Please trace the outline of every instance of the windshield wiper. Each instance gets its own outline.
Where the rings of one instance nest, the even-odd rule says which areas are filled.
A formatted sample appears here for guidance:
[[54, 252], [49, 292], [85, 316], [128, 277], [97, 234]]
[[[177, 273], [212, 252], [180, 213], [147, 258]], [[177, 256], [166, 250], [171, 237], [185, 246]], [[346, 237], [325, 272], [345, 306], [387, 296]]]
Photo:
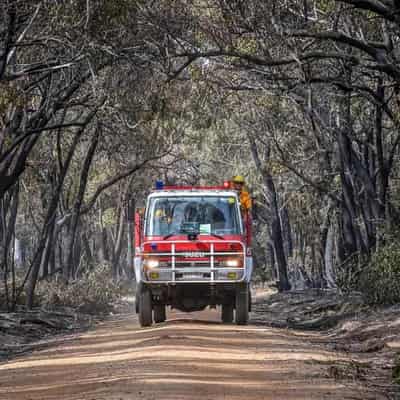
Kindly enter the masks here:
[[[177, 235], [182, 232], [173, 232], [169, 234], [168, 234], [161, 239], [166, 240], [173, 236]], [[211, 233], [206, 233], [209, 235], [217, 238], [222, 240], [226, 239], [222, 236], [214, 233], [209, 232]], [[185, 234], [184, 232], [183, 234]]]
[[163, 237], [162, 239], [165, 240], [171, 237], [179, 234], [181, 232], [174, 232], [170, 233]]
[[222, 240], [226, 239], [222, 236], [214, 233], [209, 233], [209, 235], [213, 236]]

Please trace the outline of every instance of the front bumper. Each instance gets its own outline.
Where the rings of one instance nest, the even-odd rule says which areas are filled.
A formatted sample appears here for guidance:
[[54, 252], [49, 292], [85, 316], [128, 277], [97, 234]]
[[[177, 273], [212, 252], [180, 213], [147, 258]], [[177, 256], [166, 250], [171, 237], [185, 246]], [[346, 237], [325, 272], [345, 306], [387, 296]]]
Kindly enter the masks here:
[[[210, 251], [202, 254], [202, 259], [187, 259], [187, 253], [180, 251], [176, 251], [177, 244], [183, 242], [175, 241], [171, 241], [171, 252], [165, 253], [144, 253], [139, 257], [135, 257], [135, 267], [136, 279], [147, 284], [165, 284], [170, 285], [181, 283], [206, 283], [210, 284], [227, 283], [236, 283], [250, 280], [253, 266], [251, 257], [246, 257], [245, 246], [238, 240], [233, 243], [239, 243], [241, 250], [232, 252], [222, 252], [214, 251], [214, 247], [215, 243], [220, 243], [223, 241], [214, 242], [210, 241]], [[164, 261], [163, 266], [151, 268], [143, 266], [143, 260], [147, 257], [168, 257], [168, 266]], [[216, 261], [224, 257], [230, 257], [241, 258], [240, 266], [231, 267], [221, 266], [221, 262]], [[232, 241], [226, 241], [226, 243], [232, 243]]]

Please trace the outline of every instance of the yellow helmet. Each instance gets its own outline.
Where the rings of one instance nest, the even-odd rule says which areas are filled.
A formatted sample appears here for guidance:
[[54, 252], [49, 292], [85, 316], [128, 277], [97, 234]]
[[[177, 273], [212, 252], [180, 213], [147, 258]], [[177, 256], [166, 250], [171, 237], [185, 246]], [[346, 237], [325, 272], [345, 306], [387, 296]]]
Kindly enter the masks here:
[[235, 183], [240, 183], [244, 184], [245, 182], [245, 181], [244, 177], [240, 175], [237, 175], [233, 177], [232, 180]]

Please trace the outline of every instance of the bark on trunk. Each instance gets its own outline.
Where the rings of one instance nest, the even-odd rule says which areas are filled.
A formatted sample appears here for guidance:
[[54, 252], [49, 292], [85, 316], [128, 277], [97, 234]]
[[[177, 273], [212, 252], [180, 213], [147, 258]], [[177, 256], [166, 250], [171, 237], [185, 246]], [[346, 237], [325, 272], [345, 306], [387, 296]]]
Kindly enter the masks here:
[[283, 235], [285, 239], [285, 248], [286, 256], [287, 258], [292, 257], [293, 253], [293, 248], [292, 231], [291, 226], [288, 209], [286, 205], [282, 208], [281, 215], [281, 224], [283, 228]]
[[[72, 143], [69, 149], [67, 157], [59, 176], [58, 184], [52, 197], [49, 206], [37, 248], [32, 262], [28, 270], [26, 278], [28, 281], [27, 289], [26, 306], [30, 309], [32, 308], [34, 300], [34, 294], [39, 274], [42, 257], [49, 231], [49, 226], [54, 223], [56, 215], [57, 206], [60, 198], [64, 182], [66, 176], [71, 162], [81, 136], [85, 128], [81, 128], [76, 132]], [[23, 287], [25, 285], [25, 281], [22, 286]]]
[[285, 291], [290, 290], [290, 285], [287, 273], [287, 262], [286, 260], [283, 242], [283, 237], [281, 223], [279, 212], [278, 200], [276, 191], [272, 176], [265, 167], [263, 168], [255, 140], [249, 133], [248, 135], [253, 159], [258, 171], [263, 176], [264, 185], [268, 194], [271, 211], [271, 219], [270, 223], [271, 227], [271, 239], [273, 243], [278, 270], [278, 277], [279, 281], [278, 288], [279, 291]]
[[[9, 193], [4, 197], [9, 197], [1, 199], [1, 214], [2, 240], [0, 244], [0, 249], [2, 250], [1, 259], [1, 264], [0, 266], [3, 271], [3, 282], [5, 293], [6, 308], [10, 311], [10, 306], [14, 307], [14, 289], [15, 285], [14, 264], [14, 251], [15, 243], [14, 243], [16, 219], [18, 210], [19, 200], [19, 186], [17, 183]], [[8, 283], [10, 271], [12, 276], [12, 298], [10, 303], [9, 282]]]
[[334, 254], [335, 248], [334, 250], [335, 238], [335, 231], [333, 226], [331, 222], [328, 228], [327, 236], [326, 240], [325, 249], [324, 259], [325, 269], [325, 280], [328, 288], [337, 288], [334, 270]]
[[81, 173], [78, 193], [73, 209], [68, 238], [67, 251], [67, 260], [64, 271], [64, 278], [68, 281], [71, 276], [72, 271], [75, 271], [77, 266], [74, 262], [74, 248], [81, 208], [85, 192], [90, 168], [98, 142], [100, 133], [99, 129], [96, 129], [86, 156]]
[[115, 280], [119, 279], [120, 269], [120, 257], [122, 249], [122, 239], [124, 235], [125, 220], [124, 215], [123, 206], [121, 203], [118, 222], [118, 230], [117, 235], [114, 246], [113, 253], [112, 261], [113, 269], [113, 277]]
[[54, 239], [55, 223], [53, 222], [49, 228], [49, 233], [46, 242], [45, 248], [42, 256], [41, 267], [41, 277], [44, 278], [49, 274], [49, 262], [51, 254], [53, 250], [54, 244]]

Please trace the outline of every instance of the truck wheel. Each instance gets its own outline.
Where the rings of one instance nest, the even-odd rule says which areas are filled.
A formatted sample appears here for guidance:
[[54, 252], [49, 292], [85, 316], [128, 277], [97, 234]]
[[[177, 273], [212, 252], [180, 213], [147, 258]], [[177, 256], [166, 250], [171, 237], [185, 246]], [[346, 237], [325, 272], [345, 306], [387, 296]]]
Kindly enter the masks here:
[[234, 308], [233, 304], [223, 304], [222, 307], [222, 311], [221, 318], [223, 323], [232, 323], [233, 321], [233, 314]]
[[236, 309], [235, 320], [237, 325], [245, 325], [248, 323], [249, 303], [249, 288], [247, 282], [238, 286], [236, 292]]
[[136, 314], [139, 314], [139, 308], [140, 296], [138, 292], [137, 292], [135, 296], [135, 310]]
[[139, 296], [139, 321], [141, 326], [143, 327], [150, 326], [152, 323], [152, 299], [151, 292], [148, 290], [142, 290]]
[[139, 282], [136, 287], [135, 298], [135, 310], [136, 314], [139, 314], [139, 308], [140, 300], [140, 296], [143, 290], [143, 283], [141, 282]]
[[165, 321], [166, 319], [166, 306], [164, 305], [156, 304], [158, 305], [154, 305], [154, 322], [156, 323], [160, 323]]
[[251, 312], [252, 310], [252, 297], [250, 287], [248, 290], [249, 296], [248, 294], [249, 299], [248, 302], [249, 300], [248, 307], [248, 311]]

